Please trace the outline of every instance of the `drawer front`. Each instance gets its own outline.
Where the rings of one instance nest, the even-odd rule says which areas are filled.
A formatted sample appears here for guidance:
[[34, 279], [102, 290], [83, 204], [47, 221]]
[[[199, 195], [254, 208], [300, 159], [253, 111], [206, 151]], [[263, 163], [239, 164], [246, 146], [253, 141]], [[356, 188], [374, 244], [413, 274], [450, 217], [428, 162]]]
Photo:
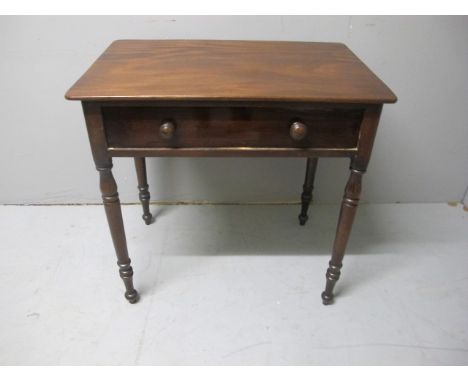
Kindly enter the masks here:
[[109, 106], [102, 108], [108, 146], [114, 148], [224, 148], [246, 147], [257, 148], [319, 148], [348, 149], [357, 147], [362, 110], [352, 110], [332, 108], [312, 109], [224, 107], [137, 107]]

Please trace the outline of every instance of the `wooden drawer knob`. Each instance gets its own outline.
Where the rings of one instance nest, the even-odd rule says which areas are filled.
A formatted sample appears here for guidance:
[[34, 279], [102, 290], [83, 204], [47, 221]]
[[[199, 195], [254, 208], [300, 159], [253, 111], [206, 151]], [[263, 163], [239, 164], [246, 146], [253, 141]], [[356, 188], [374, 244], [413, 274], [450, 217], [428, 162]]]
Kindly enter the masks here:
[[290, 135], [293, 140], [299, 141], [303, 139], [307, 136], [307, 130], [308, 132], [307, 126], [303, 123], [298, 121], [291, 123], [290, 130]]
[[161, 137], [168, 140], [173, 138], [175, 133], [176, 127], [175, 123], [171, 121], [164, 121], [160, 126], [159, 132]]

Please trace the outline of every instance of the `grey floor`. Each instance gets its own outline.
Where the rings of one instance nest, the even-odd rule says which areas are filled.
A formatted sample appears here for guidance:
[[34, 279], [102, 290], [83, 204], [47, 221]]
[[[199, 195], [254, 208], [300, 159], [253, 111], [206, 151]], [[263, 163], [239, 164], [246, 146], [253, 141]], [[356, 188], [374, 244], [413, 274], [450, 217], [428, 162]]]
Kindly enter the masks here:
[[133, 260], [136, 286], [143, 296], [138, 304], [130, 305], [123, 299], [123, 286], [119, 278], [102, 206], [0, 207], [0, 279], [0, 364], [100, 364], [243, 365], [468, 364], [468, 212], [447, 205], [362, 205], [359, 210], [334, 305], [325, 307], [320, 299], [339, 207], [334, 205], [313, 206], [307, 227], [297, 225], [298, 206], [151, 206], [158, 219], [151, 227], [143, 225], [139, 206], [124, 206], [124, 213], [129, 249]]

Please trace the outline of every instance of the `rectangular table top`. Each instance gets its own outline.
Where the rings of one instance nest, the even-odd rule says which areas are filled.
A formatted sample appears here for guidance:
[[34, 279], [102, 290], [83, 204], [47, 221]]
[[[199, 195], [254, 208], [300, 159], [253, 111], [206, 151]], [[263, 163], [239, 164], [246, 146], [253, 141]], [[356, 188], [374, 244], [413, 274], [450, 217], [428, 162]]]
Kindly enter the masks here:
[[178, 40], [119, 40], [113, 42], [66, 94], [66, 98], [71, 100], [104, 101], [262, 101], [377, 104], [396, 102], [396, 95], [343, 44], [334, 43], [264, 41]]

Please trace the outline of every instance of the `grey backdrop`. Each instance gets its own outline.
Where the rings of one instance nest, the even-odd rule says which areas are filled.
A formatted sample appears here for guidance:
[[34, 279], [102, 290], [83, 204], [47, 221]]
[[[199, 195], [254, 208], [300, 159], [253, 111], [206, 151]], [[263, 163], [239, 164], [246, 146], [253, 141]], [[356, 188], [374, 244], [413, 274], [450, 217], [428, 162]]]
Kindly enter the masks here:
[[[91, 157], [80, 104], [63, 100], [64, 93], [106, 47], [115, 39], [238, 39], [328, 41], [344, 42], [399, 96], [399, 103], [385, 106], [369, 170], [364, 180], [364, 202], [438, 202], [461, 199], [468, 181], [468, 17], [372, 17], [270, 16], [266, 17], [198, 16], [132, 17], [0, 17], [0, 203], [84, 203], [100, 201], [96, 173]], [[149, 159], [150, 188], [153, 200], [205, 200], [219, 202], [269, 202], [297, 200], [301, 191], [305, 161], [298, 159], [191, 159]], [[345, 159], [324, 159], [319, 162], [315, 198], [319, 202], [339, 202], [346, 179], [348, 163]], [[132, 159], [115, 159], [114, 166], [122, 200], [126, 202], [138, 201]]]

